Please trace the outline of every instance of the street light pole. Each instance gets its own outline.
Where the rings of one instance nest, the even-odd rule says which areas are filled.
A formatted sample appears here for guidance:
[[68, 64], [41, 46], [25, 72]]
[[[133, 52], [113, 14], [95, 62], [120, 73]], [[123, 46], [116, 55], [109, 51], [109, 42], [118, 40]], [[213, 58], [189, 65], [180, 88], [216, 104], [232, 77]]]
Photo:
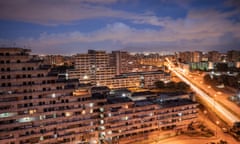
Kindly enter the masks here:
[[[214, 94], [214, 110], [216, 118], [217, 118], [216, 107], [216, 96], [218, 95]], [[216, 138], [217, 136], [217, 126], [219, 123], [219, 121], [216, 121], [215, 126], [216, 124], [216, 130], [215, 128], [216, 134]]]
[[216, 121], [216, 138], [217, 136], [217, 128], [219, 124], [219, 121]]

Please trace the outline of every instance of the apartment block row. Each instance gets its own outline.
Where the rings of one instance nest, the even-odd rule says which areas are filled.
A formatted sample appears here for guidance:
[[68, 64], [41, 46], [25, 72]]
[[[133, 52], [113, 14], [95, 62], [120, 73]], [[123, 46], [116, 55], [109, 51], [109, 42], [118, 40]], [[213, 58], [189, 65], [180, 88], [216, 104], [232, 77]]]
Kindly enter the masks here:
[[[134, 140], [140, 140], [142, 137], [154, 132], [161, 133], [169, 129], [176, 131], [182, 131], [186, 129], [188, 125], [196, 121], [198, 111], [197, 106], [198, 104], [189, 98], [164, 99], [157, 95], [147, 96], [136, 99], [137, 94], [127, 95], [123, 93], [120, 95], [111, 95], [109, 87], [92, 87], [79, 85], [79, 80], [73, 79], [69, 79], [67, 74], [65, 78], [59, 77], [59, 73], [48, 65], [44, 65], [41, 59], [35, 56], [30, 55], [30, 50], [19, 48], [0, 48], [0, 70], [0, 130], [0, 144], [34, 144], [38, 143], [45, 144], [53, 144], [66, 143], [70, 144], [95, 143], [130, 143], [132, 139], [128, 139], [134, 136]], [[98, 62], [103, 65], [105, 62]]]
[[74, 69], [68, 71], [69, 79], [79, 79], [80, 83], [90, 83], [94, 85], [100, 86], [104, 86], [106, 85], [112, 88], [135, 87], [141, 87], [148, 88], [153, 87], [156, 80], [160, 80], [169, 81], [170, 75], [162, 71], [155, 67], [146, 66], [142, 66], [140, 61], [133, 56], [127, 53], [128, 52], [114, 51], [109, 54], [104, 51], [89, 50], [87, 54], [78, 54], [74, 56], [75, 61], [74, 65]]

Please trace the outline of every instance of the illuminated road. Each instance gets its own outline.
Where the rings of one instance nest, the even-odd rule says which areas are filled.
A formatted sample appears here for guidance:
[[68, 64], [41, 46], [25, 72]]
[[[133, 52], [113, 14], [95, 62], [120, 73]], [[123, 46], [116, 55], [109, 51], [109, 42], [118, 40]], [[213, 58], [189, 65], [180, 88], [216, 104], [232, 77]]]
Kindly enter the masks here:
[[[240, 119], [225, 108], [223, 106], [216, 102], [216, 101], [203, 91], [197, 87], [191, 82], [178, 72], [174, 69], [169, 66], [169, 70], [170, 70], [176, 74], [176, 76], [177, 76], [183, 81], [189, 85], [190, 85], [190, 86], [196, 93], [200, 95], [202, 100], [203, 100], [210, 105], [215, 108], [217, 114], [230, 125], [231, 125], [235, 122], [239, 122], [240, 120]], [[167, 58], [166, 60], [171, 64], [171, 63]]]

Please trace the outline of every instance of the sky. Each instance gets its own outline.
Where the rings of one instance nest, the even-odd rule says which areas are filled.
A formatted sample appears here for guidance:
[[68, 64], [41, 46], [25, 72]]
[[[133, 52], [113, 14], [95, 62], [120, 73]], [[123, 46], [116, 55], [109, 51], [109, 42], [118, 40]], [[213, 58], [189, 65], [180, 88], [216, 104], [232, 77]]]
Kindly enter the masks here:
[[104, 50], [109, 51], [118, 50], [139, 52], [148, 51], [160, 52], [164, 51], [168, 52], [193, 50], [206, 51], [217, 50], [223, 52], [234, 49], [239, 51], [240, 47], [240, 0], [0, 0], [0, 47], [22, 47], [32, 49], [32, 52], [38, 54], [59, 54], [68, 55], [87, 52], [88, 49]]

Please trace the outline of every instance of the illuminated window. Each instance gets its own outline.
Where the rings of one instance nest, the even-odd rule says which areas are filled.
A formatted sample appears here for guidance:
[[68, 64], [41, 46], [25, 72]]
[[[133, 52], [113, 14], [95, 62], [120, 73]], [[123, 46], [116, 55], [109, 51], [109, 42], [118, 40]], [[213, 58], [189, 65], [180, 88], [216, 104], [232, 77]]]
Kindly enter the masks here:
[[93, 107], [94, 105], [94, 103], [89, 103], [89, 107]]
[[107, 134], [111, 135], [112, 133], [111, 129], [110, 131], [107, 132]]
[[90, 113], [93, 113], [93, 109], [90, 109]]
[[100, 120], [100, 124], [104, 124], [104, 120]]
[[71, 113], [70, 112], [66, 112], [65, 115], [67, 117], [71, 116]]
[[33, 114], [36, 113], [36, 109], [31, 109], [33, 110], [29, 110], [29, 114]]
[[101, 107], [99, 110], [101, 111], [99, 112], [104, 112], [104, 108]]
[[56, 94], [54, 92], [52, 95], [52, 98], [55, 98], [56, 96]]
[[82, 112], [83, 115], [86, 113], [84, 109]]
[[42, 135], [40, 138], [40, 141], [44, 140], [44, 137]]

